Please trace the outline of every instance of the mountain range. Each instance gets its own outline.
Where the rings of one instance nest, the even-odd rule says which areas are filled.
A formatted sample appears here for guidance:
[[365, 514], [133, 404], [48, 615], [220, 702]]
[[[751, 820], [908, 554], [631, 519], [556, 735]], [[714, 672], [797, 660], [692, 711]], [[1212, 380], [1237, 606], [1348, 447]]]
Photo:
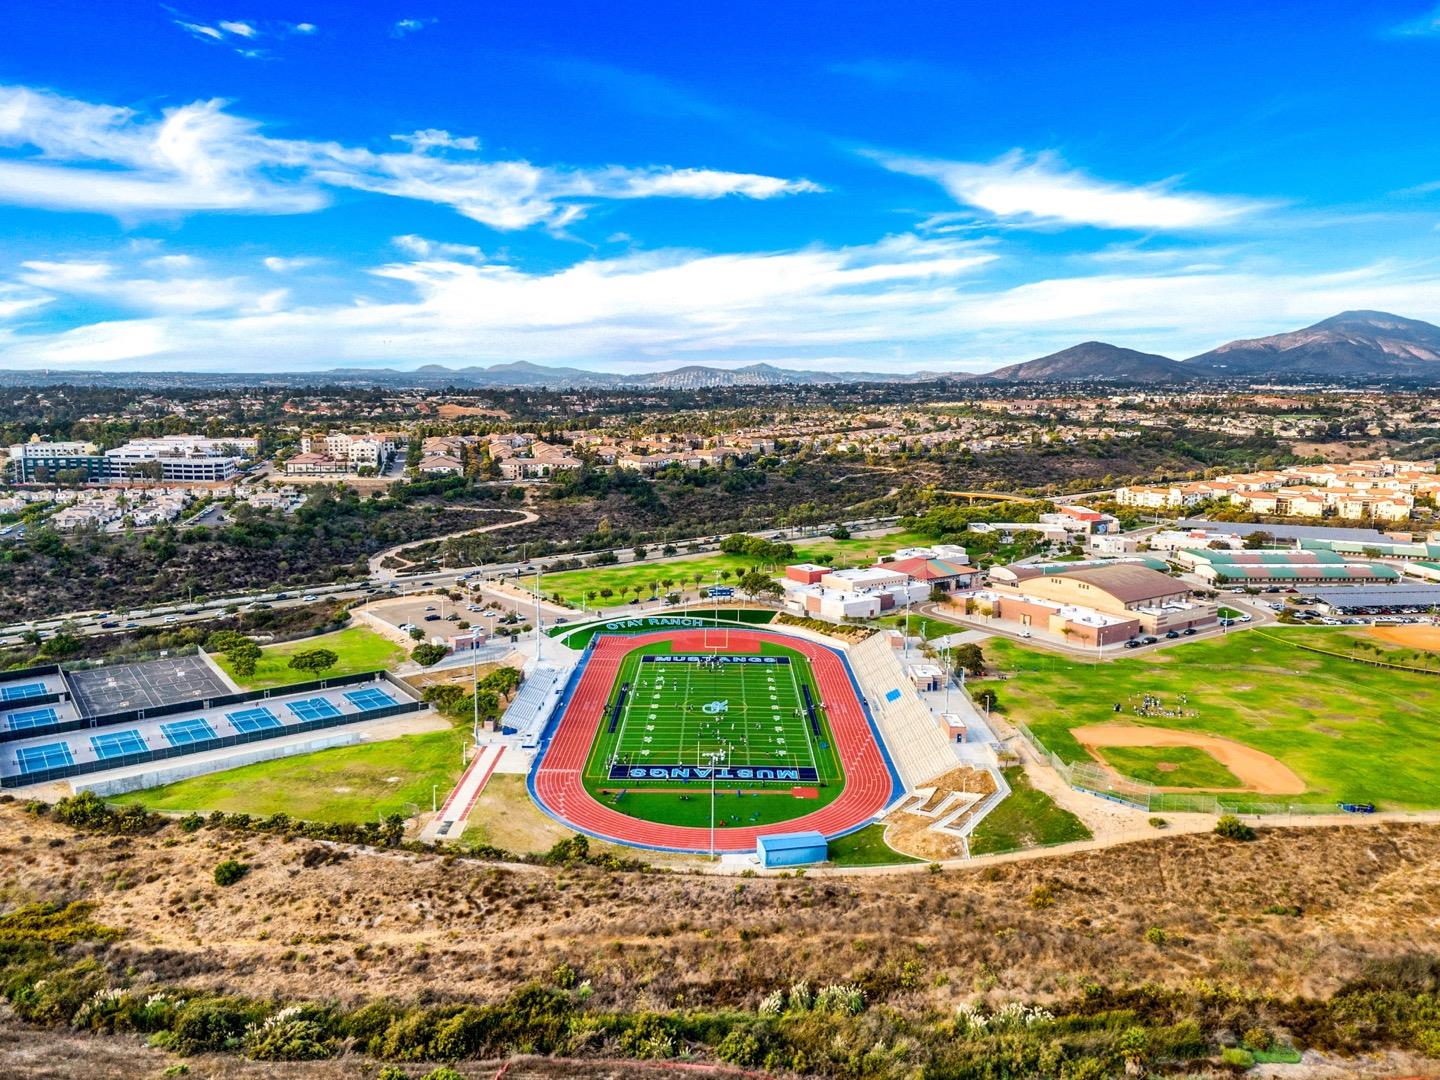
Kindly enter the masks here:
[[1137, 384], [1176, 384], [1225, 380], [1283, 380], [1318, 383], [1366, 381], [1440, 383], [1440, 326], [1379, 311], [1347, 311], [1300, 330], [1260, 338], [1235, 340], [1184, 361], [1092, 340], [1049, 355], [980, 374], [924, 371], [907, 374], [868, 372], [823, 372], [788, 369], [760, 363], [730, 369], [693, 365], [650, 373], [620, 374], [521, 362], [454, 369], [432, 364], [413, 369], [339, 368], [313, 372], [242, 374], [0, 371], [0, 386], [32, 385], [41, 377], [57, 382], [127, 385], [235, 386], [376, 385], [434, 388], [455, 387], [691, 390], [712, 387], [938, 382], [988, 384], [1090, 382]]

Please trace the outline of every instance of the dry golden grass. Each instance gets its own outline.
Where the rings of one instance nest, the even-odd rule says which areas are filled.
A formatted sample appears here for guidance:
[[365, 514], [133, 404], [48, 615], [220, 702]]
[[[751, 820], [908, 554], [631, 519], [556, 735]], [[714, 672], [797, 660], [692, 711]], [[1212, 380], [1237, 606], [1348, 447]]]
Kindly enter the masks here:
[[[978, 990], [1029, 998], [1067, 994], [1084, 978], [1174, 982], [1198, 975], [1276, 993], [1327, 994], [1358, 971], [1367, 958], [1432, 947], [1440, 921], [1440, 827], [1398, 823], [1267, 831], [1253, 844], [1234, 844], [1208, 834], [1170, 837], [1057, 859], [1013, 863], [982, 870], [926, 874], [746, 879], [683, 874], [648, 875], [501, 866], [432, 856], [340, 852], [339, 860], [306, 869], [301, 858], [317, 844], [203, 830], [188, 837], [172, 826], [152, 838], [80, 836], [10, 805], [0, 806], [0, 901], [5, 907], [40, 899], [93, 899], [97, 921], [126, 930], [110, 957], [160, 980], [254, 995], [355, 1001], [386, 994], [408, 999], [495, 998], [565, 962], [594, 984], [597, 1006], [757, 1005], [764, 993], [804, 976], [816, 984], [857, 981], [903, 1010], [940, 1006]], [[226, 890], [212, 884], [213, 867], [227, 857], [254, 865], [250, 875]], [[1054, 885], [1055, 906], [1036, 912], [1027, 900], [1040, 884]], [[1174, 943], [1160, 949], [1144, 940], [1149, 927], [1162, 927]], [[1299, 905], [1301, 918], [1264, 915], [1270, 905]]]

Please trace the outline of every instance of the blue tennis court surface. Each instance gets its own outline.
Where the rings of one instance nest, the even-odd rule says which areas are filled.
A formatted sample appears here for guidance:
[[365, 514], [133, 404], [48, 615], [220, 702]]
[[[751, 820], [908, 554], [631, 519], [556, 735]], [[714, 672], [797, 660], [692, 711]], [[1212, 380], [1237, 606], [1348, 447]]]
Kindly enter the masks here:
[[276, 716], [265, 707], [258, 707], [225, 714], [237, 732], [244, 733], [281, 727], [281, 723]]
[[90, 737], [91, 744], [97, 758], [102, 760], [147, 752], [148, 748], [145, 741], [136, 729], [119, 732], [107, 733]]
[[45, 745], [21, 747], [17, 751], [17, 760], [20, 772], [26, 774], [73, 765], [74, 761], [68, 742], [62, 741]]
[[31, 683], [0, 687], [0, 700], [11, 701], [43, 696], [47, 693], [46, 685], [42, 682]]
[[20, 730], [45, 726], [55, 723], [57, 719], [57, 713], [55, 709], [47, 707], [15, 712], [10, 715], [6, 722], [9, 730]]
[[293, 714], [302, 721], [310, 721], [323, 718], [328, 718], [341, 715], [339, 708], [326, 698], [317, 697], [300, 701], [288, 703], [288, 707]]
[[212, 726], [205, 719], [194, 718], [162, 724], [161, 729], [163, 735], [172, 746], [183, 746], [214, 739], [216, 735]]
[[345, 697], [350, 703], [363, 712], [379, 709], [396, 704], [395, 700], [383, 691], [373, 687], [366, 687], [359, 690], [345, 693]]

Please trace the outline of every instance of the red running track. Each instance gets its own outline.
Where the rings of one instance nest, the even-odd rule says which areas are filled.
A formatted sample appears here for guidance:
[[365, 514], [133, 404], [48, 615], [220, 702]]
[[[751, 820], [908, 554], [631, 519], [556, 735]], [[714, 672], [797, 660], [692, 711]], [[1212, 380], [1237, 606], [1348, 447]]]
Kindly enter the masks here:
[[[582, 773], [605, 712], [605, 708], [624, 656], [644, 645], [667, 640], [677, 652], [703, 652], [717, 631], [682, 630], [621, 637], [603, 637], [595, 648], [537, 770], [533, 789], [547, 811], [587, 833], [627, 844], [686, 851], [709, 852], [710, 828], [668, 825], [632, 818], [597, 801], [584, 787]], [[865, 822], [886, 808], [893, 792], [890, 771], [868, 723], [842, 660], [831, 650], [805, 640], [763, 631], [727, 630], [726, 652], [755, 652], [766, 641], [804, 654], [812, 666], [845, 778], [845, 789], [831, 804], [804, 816], [767, 826], [719, 827], [714, 831], [717, 852], [753, 851], [759, 835], [813, 830], [831, 837]]]

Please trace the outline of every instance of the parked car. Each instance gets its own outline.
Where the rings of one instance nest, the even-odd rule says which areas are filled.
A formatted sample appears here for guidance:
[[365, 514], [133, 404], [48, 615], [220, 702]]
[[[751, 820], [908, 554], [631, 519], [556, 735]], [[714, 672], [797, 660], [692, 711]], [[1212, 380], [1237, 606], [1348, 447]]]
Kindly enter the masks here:
[[1166, 639], [1171, 640], [1177, 639], [1181, 636], [1178, 630], [1171, 630], [1164, 635]]
[[1152, 645], [1158, 643], [1158, 638], [1151, 635], [1147, 635], [1141, 639], [1141, 644], [1146, 645]]
[[1124, 648], [1131, 649], [1139, 648], [1142, 643], [1138, 640], [1133, 638], [1124, 642]]
[[1183, 636], [1193, 636], [1197, 633], [1196, 628], [1192, 627], [1187, 627], [1183, 632]]
[[437, 614], [428, 614], [424, 616], [424, 621], [439, 621], [441, 617]]

